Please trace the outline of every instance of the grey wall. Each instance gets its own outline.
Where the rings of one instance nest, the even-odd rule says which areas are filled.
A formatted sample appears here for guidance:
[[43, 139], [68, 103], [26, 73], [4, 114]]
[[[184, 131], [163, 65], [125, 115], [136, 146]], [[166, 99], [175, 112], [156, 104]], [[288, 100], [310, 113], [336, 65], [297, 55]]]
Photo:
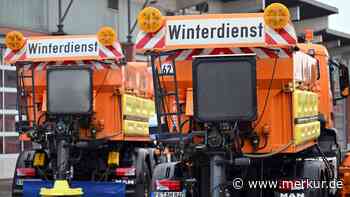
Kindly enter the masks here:
[[339, 142], [340, 145], [343, 153], [347, 151], [348, 144], [347, 146], [348, 142], [347, 138], [348, 138], [347, 134], [346, 111], [346, 100], [340, 100], [342, 101], [337, 101], [337, 105], [335, 106], [334, 107], [334, 118], [335, 128], [336, 128], [338, 132]]
[[23, 28], [27, 28], [32, 30], [47, 31], [48, 29], [48, 18], [47, 16], [48, 0], [0, 0], [0, 26], [6, 26]]
[[325, 29], [329, 27], [329, 22], [328, 17], [317, 17], [319, 18], [315, 18], [303, 20], [295, 22], [294, 23], [295, 28], [298, 33], [304, 33], [305, 31], [305, 29], [313, 29], [314, 32], [320, 31]]
[[[64, 27], [65, 32], [69, 34], [93, 34], [97, 32], [100, 27], [106, 25], [111, 26], [118, 31], [118, 37], [120, 41], [125, 41], [127, 33], [127, 0], [119, 0], [119, 10], [116, 10], [108, 8], [107, 0], [75, 0], [64, 22], [65, 26]], [[58, 0], [0, 0], [0, 26], [4, 26], [13, 27], [45, 32], [53, 32], [57, 31], [58, 11]], [[132, 0], [131, 12], [132, 14], [132, 22], [133, 22], [142, 6], [142, 1], [138, 0]], [[62, 0], [63, 8], [67, 7], [69, 0]]]
[[252, 12], [261, 11], [264, 6], [264, 1], [262, 0], [239, 0], [241, 1], [236, 1], [228, 2], [224, 3], [219, 1], [209, 1], [209, 12], [214, 13], [223, 13]]

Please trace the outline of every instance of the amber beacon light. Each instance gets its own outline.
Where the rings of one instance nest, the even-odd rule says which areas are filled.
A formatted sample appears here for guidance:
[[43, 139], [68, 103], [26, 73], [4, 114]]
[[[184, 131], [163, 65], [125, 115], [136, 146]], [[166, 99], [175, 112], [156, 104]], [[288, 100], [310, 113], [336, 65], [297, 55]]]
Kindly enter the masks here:
[[264, 13], [264, 20], [266, 25], [274, 29], [281, 29], [285, 27], [290, 21], [290, 13], [287, 7], [284, 5], [280, 3], [274, 3], [265, 8]]
[[103, 27], [98, 31], [97, 36], [98, 40], [102, 45], [107, 46], [111, 46], [116, 42], [117, 38], [115, 31], [110, 27]]
[[138, 19], [138, 25], [141, 30], [147, 33], [154, 33], [156, 32], [163, 26], [164, 22], [164, 18], [162, 15], [161, 11], [156, 8], [152, 7], [146, 7], [140, 12], [137, 19]]
[[5, 39], [5, 43], [6, 47], [11, 49], [12, 50], [16, 51], [21, 49], [23, 48], [25, 43], [25, 39], [22, 33], [17, 31], [12, 31], [8, 33], [7, 32]]

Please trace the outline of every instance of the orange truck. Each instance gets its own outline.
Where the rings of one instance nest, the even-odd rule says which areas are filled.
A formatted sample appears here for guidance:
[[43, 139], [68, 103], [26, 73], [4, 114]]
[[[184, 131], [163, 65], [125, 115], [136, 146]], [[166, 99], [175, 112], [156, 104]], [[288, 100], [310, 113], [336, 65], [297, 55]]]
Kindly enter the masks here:
[[16, 66], [17, 74], [18, 104], [18, 114], [16, 127], [23, 140], [30, 140], [39, 145], [36, 149], [21, 153], [17, 162], [13, 184], [13, 196], [121, 196], [142, 196], [147, 193], [154, 163], [152, 144], [149, 139], [149, 130], [148, 126], [149, 118], [155, 114], [152, 78], [151, 72], [146, 63], [138, 62], [125, 62], [121, 47], [116, 38], [116, 34], [112, 28], [104, 27], [95, 35], [54, 36], [38, 37], [25, 37], [19, 32], [11, 32], [6, 35], [7, 50], [4, 58], [7, 63]]
[[[165, 147], [163, 153], [167, 155], [168, 161], [155, 166], [152, 184], [152, 193], [153, 197], [164, 196], [219, 197], [225, 196], [256, 197], [266, 196], [291, 197], [333, 196], [337, 194], [336, 186], [328, 186], [337, 183], [341, 188], [341, 183], [338, 179], [338, 169], [341, 157], [332, 115], [333, 103], [349, 96], [349, 75], [347, 66], [333, 61], [324, 46], [311, 43], [312, 35], [308, 34], [306, 43], [299, 43], [287, 9], [283, 4], [275, 3], [267, 7], [263, 13], [218, 14], [173, 16], [162, 16], [161, 12], [155, 8], [149, 7], [139, 13], [138, 20], [140, 31], [135, 45], [137, 49], [150, 57], [152, 66], [158, 126], [161, 131], [157, 136], [157, 143]], [[266, 187], [252, 186], [250, 181], [270, 181]], [[308, 185], [306, 181], [322, 182], [324, 186], [314, 187]]]

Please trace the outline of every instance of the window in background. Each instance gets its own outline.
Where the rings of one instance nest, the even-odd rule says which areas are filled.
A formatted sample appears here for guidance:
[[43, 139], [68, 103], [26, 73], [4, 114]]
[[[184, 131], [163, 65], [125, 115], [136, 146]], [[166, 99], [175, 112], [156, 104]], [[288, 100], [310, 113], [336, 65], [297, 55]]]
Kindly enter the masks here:
[[4, 137], [2, 136], [0, 136], [0, 153], [1, 155], [4, 151]]
[[4, 131], [5, 132], [15, 132], [15, 115], [4, 115], [3, 119], [2, 117], [2, 122], [0, 124]]
[[3, 70], [0, 70], [0, 87], [3, 87], [3, 73], [2, 75]]
[[16, 72], [11, 70], [4, 70], [5, 74], [4, 72], [4, 87], [9, 88], [15, 88], [16, 86]]
[[119, 0], [108, 0], [108, 8], [109, 8], [117, 10], [119, 9]]
[[4, 95], [5, 95], [4, 99], [5, 107], [3, 108], [8, 109], [12, 110], [15, 109], [16, 109], [16, 105], [17, 93], [5, 92]]
[[18, 137], [5, 137], [5, 152], [3, 153], [7, 154], [11, 154], [18, 153], [21, 151], [21, 143], [18, 139]]
[[5, 51], [5, 45], [0, 43], [0, 65], [1, 65], [5, 64], [3, 62], [3, 55]]

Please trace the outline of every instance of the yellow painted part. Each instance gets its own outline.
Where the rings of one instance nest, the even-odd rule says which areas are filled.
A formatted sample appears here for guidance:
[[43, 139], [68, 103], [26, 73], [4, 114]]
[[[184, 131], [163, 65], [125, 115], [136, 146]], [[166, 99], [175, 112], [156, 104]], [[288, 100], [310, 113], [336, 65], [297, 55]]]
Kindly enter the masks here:
[[111, 165], [119, 165], [119, 156], [120, 156], [119, 152], [115, 151], [111, 151], [110, 153], [109, 151], [108, 158], [108, 163], [109, 167]]
[[134, 137], [143, 136], [148, 136], [149, 134], [149, 126], [148, 122], [135, 121], [129, 120], [123, 120], [123, 129], [125, 136], [136, 136]]
[[318, 94], [312, 92], [299, 90], [295, 90], [293, 93], [293, 108], [294, 118], [298, 118], [312, 116], [317, 116], [319, 111], [318, 108]]
[[132, 116], [144, 118], [149, 118], [155, 114], [155, 105], [153, 100], [147, 99], [142, 98], [135, 96], [124, 94], [122, 100], [123, 103], [122, 104], [123, 115], [127, 115]]
[[160, 10], [156, 8], [152, 7], [146, 7], [140, 12], [137, 18], [138, 25], [141, 30], [148, 33], [154, 33], [158, 31], [164, 24], [164, 19]]
[[274, 29], [281, 29], [285, 27], [290, 21], [290, 13], [287, 7], [284, 5], [280, 3], [271, 3], [264, 11], [264, 18], [265, 24]]
[[40, 191], [40, 195], [44, 197], [53, 196], [81, 196], [84, 194], [81, 188], [70, 188], [68, 182], [65, 180], [56, 180], [53, 188], [41, 188]]
[[297, 145], [303, 144], [305, 142], [314, 139], [318, 138], [320, 135], [320, 122], [318, 121], [313, 121], [315, 122], [311, 122], [302, 124], [296, 124], [294, 128], [294, 143]]
[[25, 39], [24, 35], [20, 32], [16, 31], [11, 31], [6, 34], [5, 40], [5, 44], [7, 48], [9, 48], [14, 51], [19, 50], [23, 48], [25, 44]]
[[111, 46], [116, 42], [117, 38], [116, 33], [113, 28], [106, 26], [104, 27], [103, 27], [97, 32], [97, 36], [98, 40], [102, 45], [107, 46]]
[[43, 153], [35, 153], [34, 157], [33, 166], [36, 167], [40, 167], [44, 166], [45, 162], [45, 154]]

